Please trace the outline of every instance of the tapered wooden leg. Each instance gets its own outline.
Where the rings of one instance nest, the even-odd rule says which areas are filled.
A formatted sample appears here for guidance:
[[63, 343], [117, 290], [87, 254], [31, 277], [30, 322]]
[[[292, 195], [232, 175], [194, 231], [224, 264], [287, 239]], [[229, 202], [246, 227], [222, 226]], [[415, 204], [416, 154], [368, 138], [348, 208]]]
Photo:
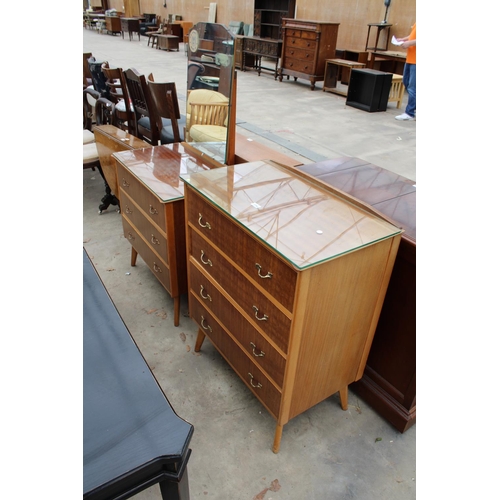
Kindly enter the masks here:
[[279, 452], [281, 440], [282, 435], [283, 427], [282, 425], [277, 424], [275, 434], [273, 446], [272, 451], [276, 454]]
[[179, 326], [180, 308], [180, 297], [174, 297], [174, 326]]
[[196, 351], [194, 352], [199, 352], [201, 349], [203, 342], [205, 338], [205, 334], [201, 328], [199, 328], [198, 334], [194, 350]]
[[340, 401], [341, 407], [344, 411], [348, 409], [348, 386], [346, 386], [339, 390]]
[[131, 266], [135, 266], [136, 264], [137, 256], [138, 254], [136, 250], [132, 246], [131, 255]]

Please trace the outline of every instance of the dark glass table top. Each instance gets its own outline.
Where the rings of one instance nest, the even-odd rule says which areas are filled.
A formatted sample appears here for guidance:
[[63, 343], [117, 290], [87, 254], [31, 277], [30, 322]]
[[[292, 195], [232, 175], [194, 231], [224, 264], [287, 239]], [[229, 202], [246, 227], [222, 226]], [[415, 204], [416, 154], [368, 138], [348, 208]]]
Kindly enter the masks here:
[[177, 416], [127, 329], [85, 251], [83, 256], [83, 498], [108, 498], [133, 490], [165, 472], [179, 470], [189, 455], [188, 447], [193, 431], [193, 426]]

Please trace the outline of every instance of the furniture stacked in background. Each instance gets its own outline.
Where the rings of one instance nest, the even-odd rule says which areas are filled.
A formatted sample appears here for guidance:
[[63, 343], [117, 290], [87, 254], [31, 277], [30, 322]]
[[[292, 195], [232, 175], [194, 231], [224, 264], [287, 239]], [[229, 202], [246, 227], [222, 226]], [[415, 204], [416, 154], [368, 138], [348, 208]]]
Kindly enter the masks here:
[[193, 426], [177, 416], [123, 322], [87, 254], [83, 249], [83, 499], [94, 500], [109, 498], [127, 498], [157, 483], [164, 500], [189, 500], [189, 491], [187, 465], [191, 452], [189, 445], [193, 432]]
[[296, 169], [323, 184], [343, 191], [377, 210], [404, 230], [401, 242], [363, 377], [351, 387], [382, 416], [402, 433], [416, 423], [416, 187], [413, 181], [356, 158], [341, 158], [313, 164], [300, 166]]

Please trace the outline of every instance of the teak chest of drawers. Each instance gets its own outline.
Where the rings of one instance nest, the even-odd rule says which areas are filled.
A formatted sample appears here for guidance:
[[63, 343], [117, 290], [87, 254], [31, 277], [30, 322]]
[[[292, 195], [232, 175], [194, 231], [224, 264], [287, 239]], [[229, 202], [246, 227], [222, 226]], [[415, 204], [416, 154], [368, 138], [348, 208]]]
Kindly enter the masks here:
[[279, 71], [279, 81], [281, 82], [284, 76], [293, 76], [296, 81], [298, 78], [309, 79], [313, 91], [315, 87], [315, 81], [324, 81], [325, 65], [325, 60], [335, 58], [339, 23], [329, 23], [285, 18], [282, 25], [283, 37], [283, 42], [281, 62], [281, 67]]
[[131, 265], [135, 266], [138, 253], [174, 300], [174, 325], [179, 326], [180, 296], [187, 292], [186, 249], [184, 207], [184, 183], [180, 180], [179, 175], [207, 169], [210, 167], [186, 153], [181, 144], [173, 144], [117, 153], [113, 155], [117, 164], [117, 175], [120, 194], [121, 211], [124, 234], [132, 246]]
[[402, 232], [358, 202], [325, 190], [292, 171], [271, 162], [261, 161], [217, 169], [182, 177], [186, 181], [185, 198], [190, 316], [200, 325], [195, 350], [199, 351], [206, 335], [248, 387], [277, 421], [273, 452], [278, 453], [283, 427], [289, 420], [339, 391], [342, 405], [347, 410], [347, 386], [362, 376]]

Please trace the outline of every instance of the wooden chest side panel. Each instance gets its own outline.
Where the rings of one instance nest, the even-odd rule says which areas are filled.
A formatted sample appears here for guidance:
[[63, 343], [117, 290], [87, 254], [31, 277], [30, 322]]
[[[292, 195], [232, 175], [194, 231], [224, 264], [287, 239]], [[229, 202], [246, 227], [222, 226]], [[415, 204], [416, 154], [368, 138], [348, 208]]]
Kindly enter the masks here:
[[299, 302], [304, 305], [304, 329], [297, 357], [297, 374], [291, 383], [294, 389], [288, 418], [292, 418], [337, 392], [342, 388], [355, 381], [364, 357], [366, 346], [370, 345], [373, 337], [372, 326], [381, 295], [385, 295], [384, 280], [386, 276], [389, 256], [394, 241], [390, 239], [365, 248], [311, 269], [310, 281], [315, 284], [307, 289], [307, 297], [300, 296]]

